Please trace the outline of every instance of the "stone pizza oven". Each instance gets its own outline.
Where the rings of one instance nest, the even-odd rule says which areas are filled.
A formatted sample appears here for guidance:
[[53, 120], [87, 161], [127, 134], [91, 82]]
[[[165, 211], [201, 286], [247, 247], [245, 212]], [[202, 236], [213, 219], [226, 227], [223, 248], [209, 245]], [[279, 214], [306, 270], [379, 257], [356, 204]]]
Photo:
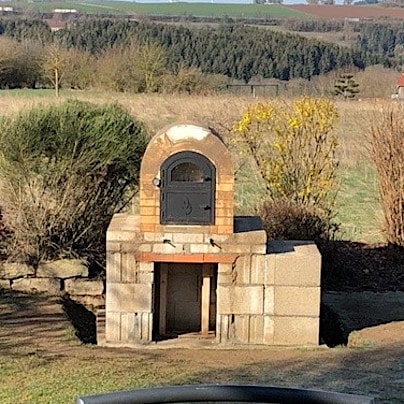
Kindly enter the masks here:
[[110, 346], [133, 346], [186, 335], [213, 339], [218, 343], [231, 343], [277, 345], [317, 345], [319, 340], [320, 274], [320, 254], [314, 244], [301, 242], [268, 242], [258, 217], [233, 217], [234, 175], [229, 152], [221, 139], [205, 128], [190, 124], [181, 124], [167, 127], [151, 139], [142, 161], [140, 180], [139, 214], [115, 214], [111, 222], [107, 234], [107, 247], [105, 333], [100, 326], [97, 343]]

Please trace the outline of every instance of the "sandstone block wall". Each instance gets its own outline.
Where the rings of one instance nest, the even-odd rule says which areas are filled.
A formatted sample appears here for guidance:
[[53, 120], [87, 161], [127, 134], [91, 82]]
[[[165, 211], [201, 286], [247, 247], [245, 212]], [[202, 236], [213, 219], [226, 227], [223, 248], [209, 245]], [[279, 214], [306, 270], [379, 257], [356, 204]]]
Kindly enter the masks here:
[[[153, 311], [154, 271], [156, 262], [217, 262], [218, 277], [217, 281], [216, 338], [219, 343], [263, 344], [268, 345], [319, 345], [320, 281], [321, 258], [315, 244], [298, 242], [274, 242], [267, 245], [265, 232], [261, 230], [245, 231], [228, 235], [216, 235], [208, 233], [164, 232], [139, 232], [140, 219], [134, 215], [115, 215], [107, 234], [107, 273], [105, 342], [110, 345], [128, 345], [151, 342], [153, 329]], [[124, 224], [125, 219], [131, 222], [131, 227]], [[242, 230], [249, 230], [243, 222]], [[210, 243], [211, 239], [215, 239], [215, 246]]]
[[231, 343], [279, 345], [319, 345], [320, 281], [321, 259], [319, 252], [314, 244], [298, 242], [275, 242], [269, 244], [270, 254], [260, 255], [255, 254], [240, 257], [232, 267], [219, 267], [219, 271], [217, 295], [218, 300], [217, 317], [217, 335], [219, 342]]
[[68, 295], [71, 299], [83, 304], [88, 308], [94, 311], [105, 305], [104, 292], [104, 284], [102, 280], [92, 280], [88, 279], [88, 268], [85, 262], [78, 259], [63, 259], [57, 261], [47, 262], [39, 264], [37, 268], [25, 264], [17, 263], [0, 263], [0, 289], [29, 293], [44, 293], [50, 295]]

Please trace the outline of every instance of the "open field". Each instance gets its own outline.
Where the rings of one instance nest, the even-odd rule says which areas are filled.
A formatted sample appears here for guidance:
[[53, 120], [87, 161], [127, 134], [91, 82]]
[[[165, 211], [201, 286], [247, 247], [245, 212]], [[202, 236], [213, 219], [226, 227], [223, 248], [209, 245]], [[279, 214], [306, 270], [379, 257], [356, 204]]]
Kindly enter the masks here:
[[[241, 97], [224, 95], [218, 96], [209, 96], [131, 95], [68, 91], [62, 92], [62, 97], [56, 99], [51, 90], [27, 91], [14, 90], [16, 91], [1, 91], [0, 96], [0, 110], [2, 114], [9, 115], [42, 103], [47, 104], [58, 102], [71, 97], [96, 102], [118, 102], [125, 106], [133, 115], [146, 123], [151, 135], [165, 126], [179, 121], [190, 121], [213, 128], [226, 136], [233, 125], [237, 122], [246, 106], [257, 101], [250, 97]], [[339, 151], [340, 165], [339, 176], [340, 188], [337, 198], [338, 221], [342, 223], [339, 238], [353, 241], [368, 242], [382, 242], [383, 238], [380, 229], [381, 214], [377, 199], [376, 175], [368, 159], [366, 147], [367, 128], [377, 106], [390, 103], [389, 99], [388, 101], [370, 102], [339, 102], [338, 107], [341, 116], [336, 130], [340, 141]], [[238, 214], [253, 214], [253, 208], [262, 200], [263, 192], [260, 187], [259, 179], [253, 170], [242, 167], [237, 171], [236, 208]]]
[[138, 16], [147, 15], [172, 16], [180, 16], [184, 15], [202, 17], [222, 17], [245, 18], [305, 18], [309, 17], [305, 13], [280, 5], [272, 5], [269, 7], [265, 5], [251, 4], [236, 4], [186, 3], [180, 2], [168, 3], [140, 3], [124, 1], [85, 1], [81, 2], [75, 1], [36, 2], [22, 1], [10, 1], [3, 5], [10, 5], [17, 10], [44, 12], [51, 12], [55, 9], [75, 9], [78, 13], [93, 14], [106, 14], [117, 15], [121, 14]]
[[352, 5], [348, 6], [338, 5], [334, 6], [328, 5], [308, 5], [304, 4], [292, 5], [238, 4], [202, 3], [173, 2], [159, 3], [140, 3], [125, 1], [105, 1], [99, 0], [78, 2], [74, 1], [34, 2], [25, 0], [19, 1], [3, 1], [2, 6], [11, 6], [16, 10], [50, 13], [56, 9], [66, 9], [75, 10], [81, 14], [125, 15], [144, 16], [150, 15], [169, 16], [221, 17], [244, 18], [270, 18], [274, 19], [293, 18], [305, 19], [316, 18], [332, 19], [357, 18], [364, 19], [385, 18], [404, 19], [404, 8], [384, 7], [375, 5], [363, 6]]
[[347, 18], [358, 19], [393, 18], [396, 19], [404, 19], [404, 8], [394, 7], [386, 7], [375, 5], [364, 6], [352, 5], [354, 6], [338, 5], [333, 6], [325, 5], [313, 5], [299, 4], [297, 5], [289, 5], [288, 7], [296, 11], [299, 11], [307, 14], [315, 18], [334, 19], [343, 19]]

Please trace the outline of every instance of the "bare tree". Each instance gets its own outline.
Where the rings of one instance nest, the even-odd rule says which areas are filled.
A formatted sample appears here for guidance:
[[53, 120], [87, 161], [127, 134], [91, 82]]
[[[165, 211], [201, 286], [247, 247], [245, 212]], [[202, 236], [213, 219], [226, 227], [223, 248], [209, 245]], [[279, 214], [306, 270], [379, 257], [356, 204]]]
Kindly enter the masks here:
[[149, 42], [142, 45], [131, 44], [131, 52], [135, 69], [144, 82], [145, 92], [152, 92], [156, 90], [159, 84], [159, 80], [164, 72], [164, 68], [166, 56], [164, 50], [159, 46]]
[[67, 65], [69, 60], [68, 55], [68, 50], [57, 43], [53, 43], [46, 47], [43, 54], [42, 59], [42, 67], [44, 75], [52, 84], [55, 90], [56, 97], [59, 97], [59, 92], [62, 79]]

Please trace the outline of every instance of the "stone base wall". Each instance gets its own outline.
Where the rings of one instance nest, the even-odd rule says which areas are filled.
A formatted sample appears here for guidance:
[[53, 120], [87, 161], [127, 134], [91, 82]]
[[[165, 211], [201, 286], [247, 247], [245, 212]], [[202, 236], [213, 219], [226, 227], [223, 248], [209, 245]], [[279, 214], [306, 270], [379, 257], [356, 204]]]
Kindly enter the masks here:
[[219, 266], [217, 296], [218, 300], [217, 315], [217, 337], [219, 342], [231, 343], [297, 346], [319, 345], [320, 283], [321, 257], [315, 245], [311, 243], [288, 241], [268, 243], [268, 254], [243, 256], [238, 258], [232, 267]]
[[42, 293], [55, 296], [60, 296], [67, 295], [73, 300], [78, 302], [95, 312], [101, 307], [105, 306], [104, 291], [104, 284], [102, 280], [94, 280], [88, 279], [88, 268], [83, 261], [75, 259], [71, 260], [65, 259], [56, 261], [42, 263], [36, 268], [26, 264], [16, 263], [0, 263], [0, 289], [8, 290], [27, 293]]
[[220, 343], [260, 344], [269, 345], [319, 345], [320, 283], [321, 257], [314, 243], [306, 242], [272, 242], [267, 245], [265, 232], [256, 226], [248, 226], [247, 217], [234, 227], [241, 231], [228, 235], [209, 234], [192, 227], [173, 226], [170, 232], [161, 233], [141, 232], [138, 227], [138, 217], [131, 215], [115, 215], [107, 233], [107, 266], [106, 309], [100, 317], [105, 324], [105, 333], [97, 339], [107, 346], [128, 346], [152, 342], [153, 324], [154, 274], [156, 263], [217, 263], [216, 341]]

